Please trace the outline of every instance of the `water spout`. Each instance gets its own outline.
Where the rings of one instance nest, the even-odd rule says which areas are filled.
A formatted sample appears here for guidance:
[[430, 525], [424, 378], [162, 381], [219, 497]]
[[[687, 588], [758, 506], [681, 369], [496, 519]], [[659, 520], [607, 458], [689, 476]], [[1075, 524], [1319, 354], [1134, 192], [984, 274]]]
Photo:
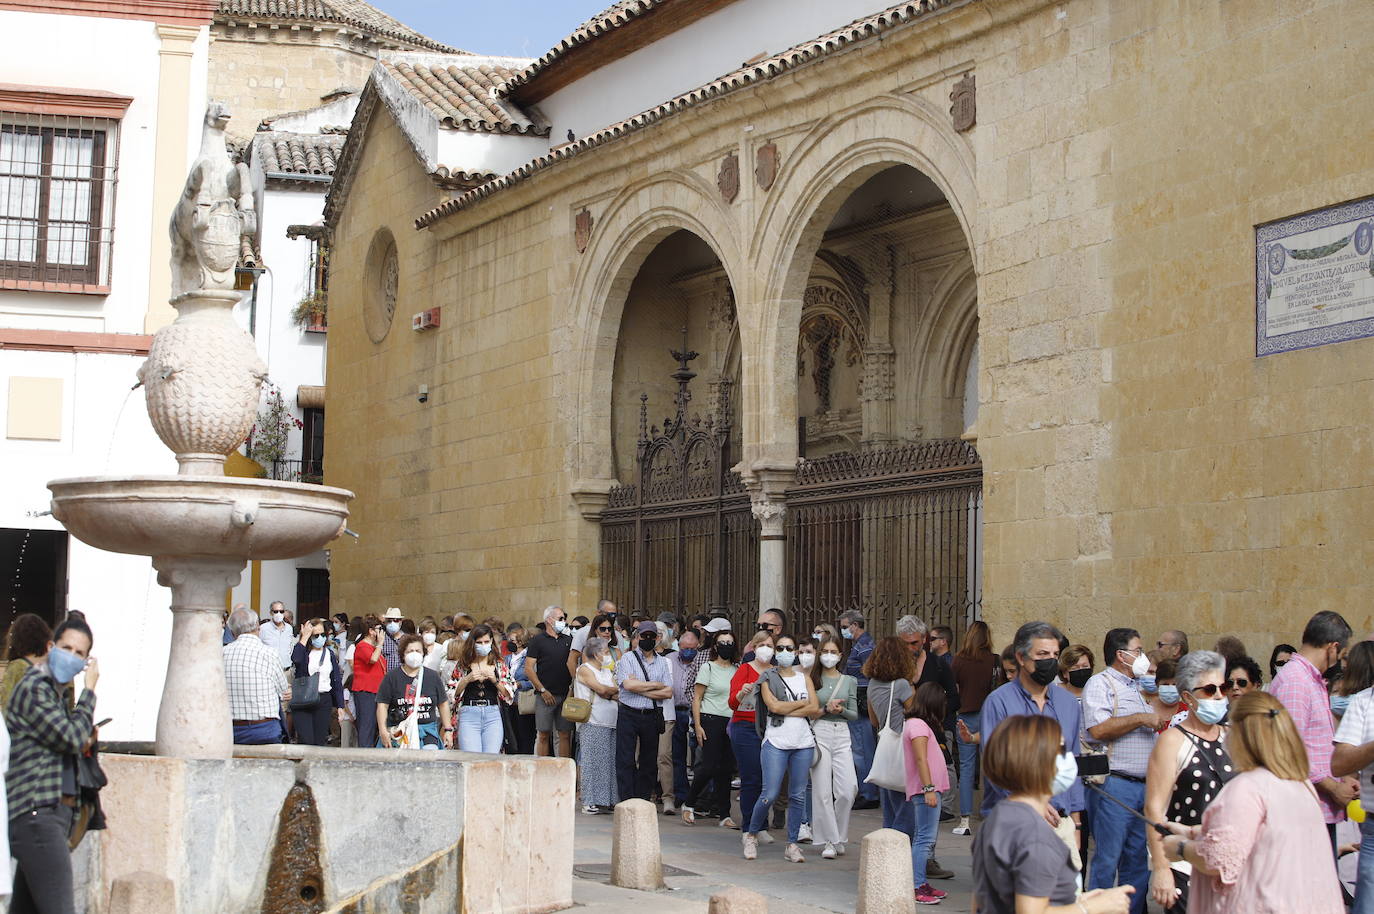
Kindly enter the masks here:
[[354, 538], [355, 542], [360, 539], [360, 534], [346, 527], [345, 526], [343, 533]]

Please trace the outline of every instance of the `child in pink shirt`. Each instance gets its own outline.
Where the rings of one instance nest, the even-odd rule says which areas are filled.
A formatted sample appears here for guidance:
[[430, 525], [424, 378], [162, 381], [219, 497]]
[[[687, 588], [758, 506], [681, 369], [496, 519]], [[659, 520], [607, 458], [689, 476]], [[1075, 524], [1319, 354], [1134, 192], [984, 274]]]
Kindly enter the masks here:
[[914, 833], [911, 837], [913, 875], [917, 903], [932, 904], [944, 897], [945, 893], [930, 886], [926, 877], [926, 868], [938, 834], [941, 793], [950, 789], [944, 757], [936, 729], [945, 716], [946, 699], [944, 689], [934, 683], [926, 683], [917, 688], [911, 715], [904, 724], [903, 737], [906, 772], [906, 796], [912, 804], [915, 823]]

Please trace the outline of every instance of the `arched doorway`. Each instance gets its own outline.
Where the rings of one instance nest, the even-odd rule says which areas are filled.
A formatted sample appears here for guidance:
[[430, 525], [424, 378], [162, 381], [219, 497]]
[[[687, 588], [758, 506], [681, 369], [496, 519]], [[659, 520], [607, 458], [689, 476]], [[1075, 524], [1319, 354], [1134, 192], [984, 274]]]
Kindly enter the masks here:
[[601, 519], [602, 593], [617, 604], [652, 617], [666, 610], [683, 615], [717, 609], [745, 613], [757, 601], [757, 533], [744, 483], [731, 468], [740, 445], [740, 413], [737, 394], [740, 372], [739, 330], [733, 290], [722, 263], [709, 244], [685, 228], [666, 235], [645, 258], [631, 279], [619, 327], [612, 374], [611, 409], [613, 464], [618, 485], [610, 491]]

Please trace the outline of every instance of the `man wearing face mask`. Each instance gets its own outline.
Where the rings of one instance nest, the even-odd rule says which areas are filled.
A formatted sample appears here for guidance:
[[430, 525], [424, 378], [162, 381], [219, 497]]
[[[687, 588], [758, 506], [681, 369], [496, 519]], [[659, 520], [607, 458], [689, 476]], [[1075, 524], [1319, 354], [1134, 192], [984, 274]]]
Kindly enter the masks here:
[[538, 632], [529, 640], [524, 666], [525, 675], [533, 686], [537, 697], [535, 705], [536, 754], [542, 756], [552, 755], [553, 733], [557, 733], [557, 755], [561, 758], [570, 758], [573, 723], [562, 716], [561, 711], [572, 685], [572, 676], [568, 669], [568, 661], [572, 643], [564, 610], [556, 605], [544, 609], [543, 618], [545, 630]]
[[678, 649], [666, 658], [669, 665], [675, 712], [671, 748], [672, 783], [671, 796], [664, 797], [664, 814], [684, 804], [689, 788], [687, 773], [689, 749], [689, 734], [692, 724], [692, 705], [696, 679], [699, 670], [708, 659], [700, 649], [696, 631], [689, 628], [680, 635]]
[[852, 752], [859, 792], [852, 808], [856, 810], [877, 809], [880, 805], [877, 785], [866, 783], [876, 747], [876, 733], [868, 717], [867, 702], [868, 678], [862, 675], [862, 667], [875, 648], [874, 638], [866, 631], [866, 619], [859, 610], [849, 610], [839, 615], [838, 630], [849, 648], [843, 673], [855, 678], [857, 685], [857, 719], [849, 722]]
[[384, 627], [381, 647], [383, 656], [388, 670], [394, 670], [400, 667], [402, 661], [399, 646], [399, 639], [402, 633], [402, 624], [404, 617], [400, 609], [396, 607], [389, 607], [382, 618]]
[[292, 667], [292, 652], [296, 641], [293, 629], [286, 621], [285, 607], [281, 601], [275, 601], [270, 604], [268, 619], [262, 622], [259, 631], [260, 640], [277, 654], [283, 671], [288, 670]]
[[[1103, 655], [1108, 667], [1088, 680], [1083, 692], [1083, 709], [1088, 738], [1106, 746], [1111, 773], [1101, 788], [1131, 809], [1143, 811], [1148, 763], [1159, 731], [1168, 726], [1169, 718], [1152, 709], [1138, 681], [1148, 674], [1151, 661], [1145, 654], [1137, 630], [1119, 627], [1106, 632]], [[1089, 889], [1099, 889], [1128, 884], [1136, 888], [1131, 900], [1131, 914], [1143, 914], [1148, 898], [1149, 870], [1144, 822], [1109, 800], [1093, 801], [1092, 824], [1096, 845], [1089, 869]]]
[[[1037, 621], [1022, 625], [1016, 633], [1012, 645], [1018, 671], [1016, 677], [993, 691], [982, 705], [979, 730], [982, 735], [991, 734], [1002, 720], [1011, 716], [1036, 715], [1054, 718], [1061, 728], [1064, 746], [1071, 747], [1077, 755], [1081, 716], [1079, 702], [1057, 682], [1061, 633], [1049, 623]], [[1057, 829], [1065, 816], [1078, 823], [1085, 804], [1082, 783], [1075, 778], [1068, 787], [1055, 792], [1043, 813], [1046, 821]], [[1007, 797], [1007, 791], [985, 778], [983, 782], [982, 815], [986, 818], [994, 806]]]
[[[83, 622], [70, 618], [57, 628], [49, 653], [24, 675], [12, 694], [6, 716], [12, 743], [7, 774], [9, 852], [18, 862], [11, 901], [12, 911], [66, 912], [73, 910], [73, 879], [68, 839], [78, 803], [78, 755], [92, 738], [98, 665], [90, 655], [93, 640], [90, 628]], [[62, 692], [84, 670], [84, 690], [74, 705], [68, 704]]]
[[1335, 853], [1335, 826], [1346, 818], [1346, 806], [1361, 793], [1359, 781], [1353, 777], [1333, 777], [1331, 761], [1334, 748], [1334, 729], [1330, 700], [1323, 675], [1343, 658], [1351, 637], [1352, 629], [1340, 614], [1324, 610], [1311, 617], [1304, 630], [1302, 645], [1271, 682], [1268, 691], [1282, 703], [1292, 718], [1307, 751], [1310, 779], [1317, 792]]
[[636, 649], [622, 657], [616, 664], [615, 679], [620, 689], [616, 731], [616, 772], [620, 799], [638, 798], [651, 800], [659, 739], [665, 725], [662, 707], [674, 699], [668, 662], [657, 653], [658, 631], [654, 622], [643, 621], [635, 627]]

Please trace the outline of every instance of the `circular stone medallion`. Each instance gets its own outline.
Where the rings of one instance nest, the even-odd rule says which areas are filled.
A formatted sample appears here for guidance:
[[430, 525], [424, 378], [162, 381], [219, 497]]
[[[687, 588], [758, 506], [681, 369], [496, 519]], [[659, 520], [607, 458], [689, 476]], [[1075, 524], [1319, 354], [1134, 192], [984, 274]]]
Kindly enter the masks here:
[[379, 343], [385, 338], [391, 326], [396, 308], [399, 284], [399, 261], [395, 240], [387, 229], [380, 229], [374, 238], [368, 253], [366, 267], [364, 316], [366, 332], [372, 341]]

